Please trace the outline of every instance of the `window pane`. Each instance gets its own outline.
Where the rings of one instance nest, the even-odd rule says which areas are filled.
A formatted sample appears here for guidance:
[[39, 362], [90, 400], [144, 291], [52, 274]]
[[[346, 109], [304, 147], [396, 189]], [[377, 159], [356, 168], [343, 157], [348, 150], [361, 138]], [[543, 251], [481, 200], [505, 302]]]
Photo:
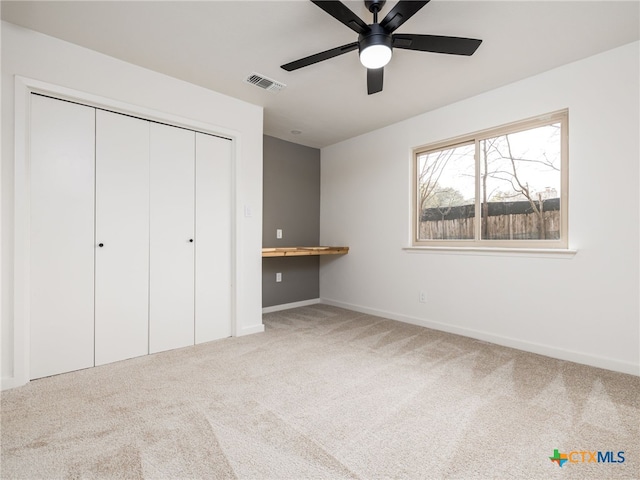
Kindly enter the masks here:
[[560, 238], [561, 156], [561, 123], [557, 123], [509, 134], [480, 141], [481, 197], [482, 240], [556, 240]]
[[418, 240], [445, 240], [474, 239], [475, 195], [475, 162], [474, 157], [475, 145], [472, 143], [443, 150], [417, 155], [418, 192], [417, 197], [419, 215], [418, 224]]

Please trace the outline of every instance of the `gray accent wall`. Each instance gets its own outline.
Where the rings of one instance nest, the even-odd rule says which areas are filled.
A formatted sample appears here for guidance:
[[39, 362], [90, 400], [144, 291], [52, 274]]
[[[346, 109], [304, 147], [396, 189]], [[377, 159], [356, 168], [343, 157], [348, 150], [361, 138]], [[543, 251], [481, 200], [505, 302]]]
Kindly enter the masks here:
[[[314, 246], [319, 245], [320, 203], [320, 150], [296, 144], [265, 135], [263, 141], [263, 247]], [[284, 257], [262, 258], [262, 306], [266, 307], [319, 298], [319, 256], [282, 258]], [[276, 239], [276, 229], [283, 229], [283, 239]], [[282, 282], [276, 282], [276, 275], [279, 271], [282, 275]]]

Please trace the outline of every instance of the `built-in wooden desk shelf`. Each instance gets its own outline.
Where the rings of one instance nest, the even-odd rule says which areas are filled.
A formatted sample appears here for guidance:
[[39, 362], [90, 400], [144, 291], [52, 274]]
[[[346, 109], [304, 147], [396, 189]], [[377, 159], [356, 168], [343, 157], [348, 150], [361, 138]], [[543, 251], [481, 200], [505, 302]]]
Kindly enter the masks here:
[[312, 247], [282, 247], [262, 248], [262, 257], [273, 257], [306, 256], [331, 255], [336, 255], [347, 254], [349, 250], [349, 247], [339, 247], [317, 246]]

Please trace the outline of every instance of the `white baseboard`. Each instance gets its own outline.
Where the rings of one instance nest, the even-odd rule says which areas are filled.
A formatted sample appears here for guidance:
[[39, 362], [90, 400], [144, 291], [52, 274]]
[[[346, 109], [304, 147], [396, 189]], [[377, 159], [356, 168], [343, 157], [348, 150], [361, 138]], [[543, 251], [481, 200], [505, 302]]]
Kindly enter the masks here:
[[257, 333], [261, 333], [265, 331], [265, 328], [263, 324], [252, 326], [242, 328], [241, 332], [237, 332], [237, 337], [242, 336], [249, 335]]
[[320, 303], [389, 319], [468, 337], [499, 345], [554, 358], [633, 375], [640, 376], [640, 365], [600, 356], [587, 354], [536, 343], [519, 340], [463, 327], [458, 327], [442, 323], [362, 306], [329, 299], [321, 298]]
[[268, 313], [291, 309], [300, 307], [312, 305], [321, 303], [321, 299], [317, 298], [313, 299], [295, 302], [267, 307], [262, 308], [262, 314]]
[[17, 377], [2, 377], [1, 380], [1, 390], [7, 390], [21, 386], [25, 384], [20, 382], [15, 378]]

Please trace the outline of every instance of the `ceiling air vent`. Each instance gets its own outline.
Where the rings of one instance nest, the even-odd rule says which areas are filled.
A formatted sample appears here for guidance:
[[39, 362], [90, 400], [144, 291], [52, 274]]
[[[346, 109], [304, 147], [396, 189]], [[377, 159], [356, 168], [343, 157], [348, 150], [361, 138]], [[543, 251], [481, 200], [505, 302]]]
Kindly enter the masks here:
[[268, 91], [277, 92], [281, 90], [287, 86], [283, 83], [276, 81], [258, 73], [252, 72], [245, 80], [245, 82], [255, 85]]

